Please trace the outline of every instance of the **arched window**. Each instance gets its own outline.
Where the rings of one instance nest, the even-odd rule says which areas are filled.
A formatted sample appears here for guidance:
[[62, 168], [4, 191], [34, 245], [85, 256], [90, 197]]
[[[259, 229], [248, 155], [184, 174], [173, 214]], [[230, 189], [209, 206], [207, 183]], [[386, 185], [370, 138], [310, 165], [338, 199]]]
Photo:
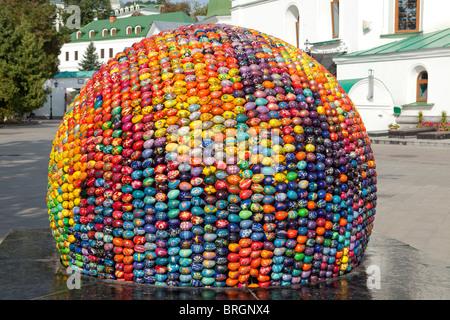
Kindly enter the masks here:
[[291, 5], [287, 10], [285, 16], [285, 37], [288, 43], [299, 48], [299, 21], [300, 23], [299, 16], [299, 12], [298, 8], [294, 5]]
[[425, 102], [427, 101], [428, 81], [428, 75], [427, 71], [423, 71], [418, 74], [417, 79], [417, 86], [416, 101], [420, 101]]
[[132, 31], [132, 26], [131, 28], [130, 26], [126, 28], [126, 33], [127, 35], [131, 35]]
[[108, 30], [107, 29], [103, 29], [102, 32], [102, 36], [105, 37], [108, 35]]
[[95, 31], [94, 30], [90, 30], [89, 33], [89, 38], [93, 38], [95, 34]]
[[111, 31], [111, 36], [116, 36], [116, 28], [112, 28]]
[[135, 29], [135, 34], [140, 34], [141, 32], [141, 27], [140, 26], [136, 26]]
[[78, 31], [76, 34], [76, 38], [79, 39], [81, 39], [81, 35], [82, 35], [81, 31]]

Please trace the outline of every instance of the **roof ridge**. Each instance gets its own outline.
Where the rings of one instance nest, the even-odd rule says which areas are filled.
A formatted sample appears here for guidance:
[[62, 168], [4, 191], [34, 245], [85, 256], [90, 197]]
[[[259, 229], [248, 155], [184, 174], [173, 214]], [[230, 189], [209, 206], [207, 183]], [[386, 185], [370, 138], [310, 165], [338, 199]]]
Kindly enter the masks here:
[[[424, 34], [423, 33], [421, 34], [414, 35], [410, 37], [403, 39], [396, 43], [401, 43], [401, 41], [406, 41], [413, 40], [414, 38], [418, 38], [418, 40], [416, 41], [411, 42], [411, 43], [406, 45], [405, 48], [413, 45], [420, 42], [421, 41], [425, 38], [433, 36], [437, 34], [445, 31], [450, 28], [439, 30]], [[400, 49], [396, 50], [394, 51], [397, 52], [400, 50]], [[422, 48], [425, 46], [421, 46], [418, 48]], [[430, 42], [431, 43], [436, 41], [437, 40]]]
[[[415, 34], [405, 38], [368, 49], [349, 53], [340, 55], [342, 57], [346, 56], [351, 57], [370, 55], [382, 54], [386, 54], [398, 52], [407, 51], [420, 50], [430, 48], [446, 47], [446, 48], [450, 47], [450, 27], [442, 29], [426, 33]], [[449, 37], [448, 43], [445, 43], [445, 40], [441, 40]], [[444, 42], [439, 44], [439, 41]]]

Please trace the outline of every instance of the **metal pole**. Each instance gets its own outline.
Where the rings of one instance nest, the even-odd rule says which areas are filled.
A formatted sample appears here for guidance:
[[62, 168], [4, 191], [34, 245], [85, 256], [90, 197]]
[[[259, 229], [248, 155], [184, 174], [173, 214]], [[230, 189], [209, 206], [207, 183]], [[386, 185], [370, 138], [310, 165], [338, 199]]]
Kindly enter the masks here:
[[[51, 121], [53, 119], [52, 110], [52, 92], [51, 90], [50, 97], [50, 117]], [[53, 91], [53, 87], [52, 85], [52, 89]]]

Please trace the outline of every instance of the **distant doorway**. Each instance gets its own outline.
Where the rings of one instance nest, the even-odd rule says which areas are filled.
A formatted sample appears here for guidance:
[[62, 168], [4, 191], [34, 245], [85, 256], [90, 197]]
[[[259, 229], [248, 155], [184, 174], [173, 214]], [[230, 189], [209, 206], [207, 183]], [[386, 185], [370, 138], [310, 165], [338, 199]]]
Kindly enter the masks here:
[[79, 94], [80, 90], [79, 88], [65, 88], [65, 95], [64, 108], [64, 112], [65, 114], [74, 100], [75, 97]]
[[299, 28], [300, 17], [298, 8], [294, 5], [291, 5], [287, 10], [285, 16], [285, 38], [288, 43], [298, 48], [299, 48], [300, 43], [299, 38], [300, 35]]

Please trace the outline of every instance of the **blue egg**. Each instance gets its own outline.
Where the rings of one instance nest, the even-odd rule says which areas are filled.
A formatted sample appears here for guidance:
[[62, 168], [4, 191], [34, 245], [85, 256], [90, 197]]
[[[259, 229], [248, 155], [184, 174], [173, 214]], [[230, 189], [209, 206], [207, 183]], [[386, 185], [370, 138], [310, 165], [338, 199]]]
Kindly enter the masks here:
[[287, 191], [287, 184], [283, 182], [279, 183], [278, 184], [276, 187], [276, 191], [279, 192], [283, 192]]
[[265, 204], [269, 204], [275, 201], [275, 196], [271, 195], [268, 195], [264, 196], [264, 197], [262, 201]]
[[238, 225], [234, 223], [229, 223], [227, 227], [230, 232], [239, 232], [240, 230], [239, 226]]
[[250, 229], [241, 229], [239, 232], [240, 237], [243, 238], [249, 238], [251, 236], [252, 232], [252, 230]]
[[287, 193], [287, 197], [292, 200], [294, 200], [298, 199], [298, 196], [296, 192], [292, 190], [289, 190]]
[[263, 165], [259, 163], [252, 165], [252, 167], [250, 168], [254, 174], [258, 174], [261, 173], [261, 172]]

